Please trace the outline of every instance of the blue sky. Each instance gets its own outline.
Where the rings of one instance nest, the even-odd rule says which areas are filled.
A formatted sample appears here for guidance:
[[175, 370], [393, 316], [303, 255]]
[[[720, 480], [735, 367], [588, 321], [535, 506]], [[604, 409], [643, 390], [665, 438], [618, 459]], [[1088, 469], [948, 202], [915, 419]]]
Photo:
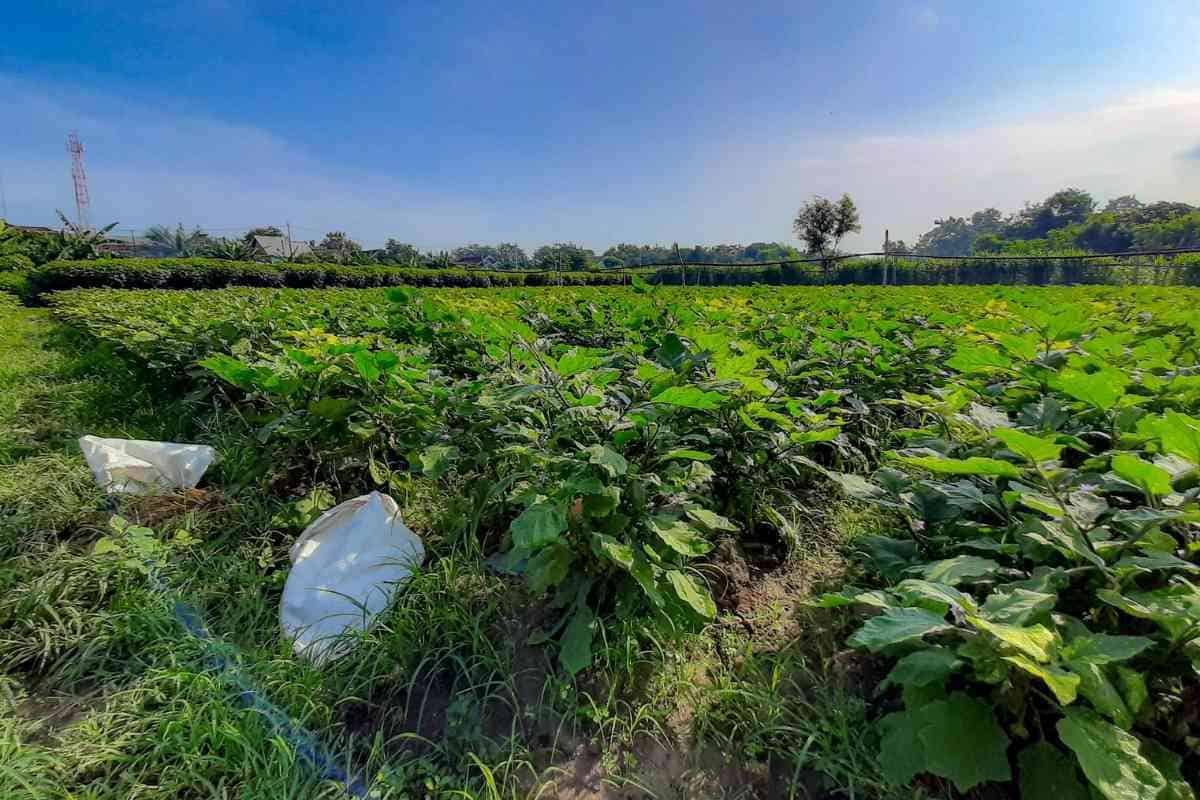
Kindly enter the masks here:
[[1200, 13], [1193, 0], [1046, 2], [873, 2], [459, 3], [43, 2], [7, 7], [0, 64], [0, 172], [12, 221], [45, 225], [73, 205], [64, 137], [74, 127], [85, 141], [95, 222], [120, 220], [122, 229], [177, 221], [218, 231], [289, 222], [306, 239], [336, 227], [371, 245], [391, 236], [432, 249], [473, 241], [576, 241], [598, 248], [620, 241], [709, 242], [787, 239], [795, 206], [812, 194], [852, 193], [863, 211], [864, 232], [855, 245], [877, 247], [884, 228], [911, 240], [936, 218], [995, 204], [1009, 211], [1065, 185], [1080, 185], [1103, 197], [1123, 192], [1200, 203], [1200, 114]]

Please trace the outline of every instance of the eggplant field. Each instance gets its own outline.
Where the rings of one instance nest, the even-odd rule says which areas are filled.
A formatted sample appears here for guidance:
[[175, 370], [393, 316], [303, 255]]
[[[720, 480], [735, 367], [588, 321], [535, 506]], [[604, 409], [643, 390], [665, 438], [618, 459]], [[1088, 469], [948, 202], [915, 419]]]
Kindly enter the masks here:
[[[0, 298], [0, 798], [66, 798], [960, 798], [1195, 800], [1200, 757], [1200, 289], [1149, 286], [837, 286], [682, 288], [631, 279], [629, 287], [77, 289], [44, 293], [38, 309]], [[303, 659], [279, 625], [295, 540], [329, 508], [373, 492], [392, 498], [424, 557], [372, 621], [342, 634], [335, 659]], [[76, 440], [87, 435], [210, 445], [218, 458], [197, 487], [149, 495], [105, 494], [85, 463]]]

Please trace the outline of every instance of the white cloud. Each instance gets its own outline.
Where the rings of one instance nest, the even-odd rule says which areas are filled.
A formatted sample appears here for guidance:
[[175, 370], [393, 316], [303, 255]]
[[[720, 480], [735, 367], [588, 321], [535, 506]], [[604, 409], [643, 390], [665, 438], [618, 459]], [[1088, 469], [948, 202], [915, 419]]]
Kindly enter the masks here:
[[[938, 217], [967, 214], [991, 205], [1010, 212], [1068, 185], [1087, 189], [1100, 199], [1133, 192], [1145, 200], [1166, 199], [1200, 203], [1200, 164], [1178, 157], [1195, 146], [1200, 123], [1200, 91], [1163, 88], [1109, 101], [1092, 108], [1071, 113], [1034, 115], [984, 127], [899, 134], [873, 134], [834, 140], [794, 142], [772, 140], [730, 143], [716, 159], [721, 166], [709, 172], [707, 192], [722, 192], [737, 212], [741, 230], [749, 220], [778, 217], [783, 209], [796, 207], [807, 195], [851, 193], [861, 209], [865, 232], [849, 245], [874, 248], [882, 241], [884, 228], [890, 228], [892, 237], [911, 241]], [[784, 235], [781, 221], [775, 235]]]
[[753, 126], [677, 157], [654, 172], [622, 171], [622, 154], [606, 154], [605, 180], [572, 180], [572, 164], [530, 162], [523, 185], [485, 199], [457, 186], [419, 183], [329, 164], [267, 130], [195, 114], [179, 115], [108, 97], [0, 78], [0, 166], [13, 222], [51, 225], [55, 208], [74, 209], [64, 135], [78, 127], [87, 146], [94, 222], [121, 221], [123, 228], [180, 221], [217, 231], [290, 221], [299, 237], [316, 238], [328, 229], [343, 229], [370, 245], [392, 235], [426, 248], [441, 248], [472, 241], [516, 241], [528, 247], [551, 241], [575, 240], [600, 249], [615, 242], [713, 242], [788, 239], [793, 210], [809, 195], [851, 193], [862, 211], [864, 233], [847, 246], [875, 249], [885, 230], [910, 242], [940, 216], [965, 214], [991, 205], [1009, 212], [1067, 185], [1088, 189], [1101, 198], [1136, 192], [1143, 200], [1168, 199], [1200, 203], [1200, 161], [1180, 156], [1194, 150], [1200, 123], [1200, 90], [1159, 88], [1067, 113], [1028, 115], [985, 126], [806, 137], [802, 115], [788, 135], [762, 134]]

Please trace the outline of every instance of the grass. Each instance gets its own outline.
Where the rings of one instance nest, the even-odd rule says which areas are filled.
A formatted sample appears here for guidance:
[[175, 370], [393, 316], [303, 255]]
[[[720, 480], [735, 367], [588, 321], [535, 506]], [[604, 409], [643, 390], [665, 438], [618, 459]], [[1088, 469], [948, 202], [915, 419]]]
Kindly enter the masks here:
[[[631, 624], [606, 628], [597, 668], [577, 682], [565, 679], [546, 650], [528, 642], [546, 614], [512, 581], [489, 570], [472, 536], [472, 504], [418, 481], [401, 501], [404, 519], [424, 537], [431, 557], [380, 622], [346, 658], [320, 671], [295, 659], [278, 634], [277, 606], [296, 529], [279, 521], [287, 501], [260, 490], [253, 433], [238, 419], [182, 399], [156, 395], [139, 374], [111, 352], [68, 339], [44, 311], [19, 308], [0, 294], [0, 798], [330, 798], [344, 796], [343, 784], [323, 777], [263, 710], [240, 701], [248, 687], [321, 742], [337, 767], [365, 781], [380, 798], [687, 797], [890, 797], [874, 762], [870, 703], [853, 677], [871, 666], [851, 661], [834, 646], [843, 631], [837, 618], [808, 618], [799, 603], [823, 579], [841, 570], [837, 536], [812, 537], [798, 520], [790, 557], [765, 582], [778, 590], [726, 614], [701, 636], [656, 643]], [[154, 579], [135, 563], [92, 555], [91, 545], [109, 532], [107, 507], [74, 443], [83, 434], [210, 442], [222, 455], [204, 496], [153, 503], [124, 501], [119, 513], [155, 528], [164, 542], [186, 529], [197, 543], [170, 548]], [[215, 640], [206, 644], [185, 632], [175, 608], [179, 599], [199, 610]], [[842, 531], [869, 530], [876, 522], [856, 511], [837, 512], [820, 523]]]

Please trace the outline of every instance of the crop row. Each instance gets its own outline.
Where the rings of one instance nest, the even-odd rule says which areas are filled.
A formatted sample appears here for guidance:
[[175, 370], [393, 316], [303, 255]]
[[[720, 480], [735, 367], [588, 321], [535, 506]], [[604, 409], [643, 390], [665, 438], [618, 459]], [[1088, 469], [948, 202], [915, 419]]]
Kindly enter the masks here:
[[500, 290], [475, 292], [230, 290], [221, 292], [70, 291], [52, 298], [59, 316], [203, 398], [232, 405], [257, 428], [265, 484], [276, 469], [296, 469], [351, 489], [438, 481], [474, 504], [458, 535], [486, 549], [496, 567], [520, 576], [561, 615], [543, 633], [570, 674], [585, 669], [604, 624], [637, 625], [656, 638], [696, 629], [717, 613], [698, 567], [721, 536], [794, 538], [811, 490], [834, 483], [855, 499], [879, 506], [892, 534], [862, 538], [865, 583], [822, 598], [822, 605], [860, 607], [867, 617], [849, 644], [894, 659], [879, 725], [879, 756], [888, 779], [900, 786], [929, 773], [968, 791], [979, 783], [1018, 780], [1029, 797], [1053, 784], [1069, 795], [1088, 783], [1104, 797], [1188, 798], [1197, 765], [1190, 754], [1200, 662], [1200, 417], [1200, 318], [1188, 289], [879, 287], [684, 291], [636, 283], [631, 289]]

